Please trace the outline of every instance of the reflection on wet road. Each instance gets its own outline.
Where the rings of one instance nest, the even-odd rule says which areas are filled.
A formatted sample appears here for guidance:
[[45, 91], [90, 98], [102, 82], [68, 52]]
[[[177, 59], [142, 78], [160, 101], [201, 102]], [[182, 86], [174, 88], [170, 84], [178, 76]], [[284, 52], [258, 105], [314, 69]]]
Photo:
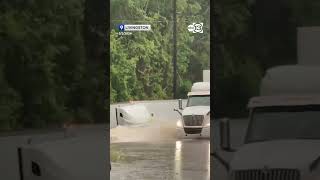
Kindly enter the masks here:
[[111, 145], [112, 163], [111, 180], [153, 180], [157, 179], [162, 180], [210, 180], [210, 144], [209, 140], [202, 140], [198, 139], [192, 140], [185, 139], [175, 141], [151, 143], [152, 142], [139, 142], [115, 143]]
[[114, 139], [110, 146], [111, 150], [112, 170], [110, 173], [110, 179], [113, 180], [210, 180], [210, 139], [176, 139], [174, 134], [175, 132], [174, 125], [161, 122], [161, 126], [153, 125], [147, 127], [131, 128], [120, 127], [120, 129], [115, 130], [110, 134]]

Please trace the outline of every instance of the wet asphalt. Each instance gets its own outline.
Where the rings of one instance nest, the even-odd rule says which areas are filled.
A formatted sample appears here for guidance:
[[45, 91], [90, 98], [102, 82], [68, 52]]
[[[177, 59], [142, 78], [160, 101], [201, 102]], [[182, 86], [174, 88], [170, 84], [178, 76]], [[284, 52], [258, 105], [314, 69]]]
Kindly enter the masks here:
[[145, 143], [141, 142], [137, 143], [117, 143], [112, 145], [112, 149], [123, 153], [123, 158], [121, 158], [112, 162], [111, 180], [153, 180], [157, 179], [162, 180], [210, 180], [210, 158], [209, 149], [210, 145], [208, 140], [180, 140], [182, 141], [177, 141], [154, 143]]
[[[156, 122], [150, 125], [142, 127], [119, 127], [111, 130], [111, 141], [110, 148], [111, 152], [112, 170], [110, 173], [110, 180], [207, 180], [211, 179], [216, 180], [226, 180], [226, 171], [217, 160], [210, 156], [210, 139], [186, 138], [177, 138], [175, 134], [175, 121], [168, 121], [157, 124]], [[243, 142], [248, 122], [246, 119], [231, 119], [231, 137], [232, 143], [235, 148], [241, 146]], [[219, 123], [213, 123], [211, 126], [211, 151], [219, 151]], [[225, 159], [230, 161], [234, 157], [232, 153], [219, 152]]]
[[157, 124], [155, 121], [153, 124], [143, 127], [118, 127], [111, 130], [111, 142], [110, 147], [111, 153], [112, 169], [110, 173], [110, 179], [113, 180], [210, 180], [210, 139], [179, 138], [175, 134], [175, 121], [168, 121]]

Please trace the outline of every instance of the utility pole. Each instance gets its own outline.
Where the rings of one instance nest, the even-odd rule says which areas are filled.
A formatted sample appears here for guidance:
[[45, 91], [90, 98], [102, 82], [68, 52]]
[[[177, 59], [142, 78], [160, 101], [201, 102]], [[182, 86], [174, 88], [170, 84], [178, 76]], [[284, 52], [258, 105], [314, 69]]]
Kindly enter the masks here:
[[176, 0], [173, 0], [173, 98], [176, 99], [177, 97], [177, 24], [176, 9], [177, 11], [176, 4]]

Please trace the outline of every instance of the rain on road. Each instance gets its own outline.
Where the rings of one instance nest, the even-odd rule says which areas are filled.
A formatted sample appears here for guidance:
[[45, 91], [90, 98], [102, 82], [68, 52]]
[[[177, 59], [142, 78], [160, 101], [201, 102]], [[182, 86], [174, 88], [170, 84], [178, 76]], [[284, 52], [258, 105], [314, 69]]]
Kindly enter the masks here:
[[182, 180], [210, 180], [210, 139], [177, 138], [175, 134], [175, 121], [167, 121], [165, 122], [152, 122], [151, 124], [141, 127], [125, 127], [121, 126], [113, 129], [111, 129], [111, 143], [110, 147], [111, 151], [112, 169], [110, 173], [110, 179], [113, 180]]

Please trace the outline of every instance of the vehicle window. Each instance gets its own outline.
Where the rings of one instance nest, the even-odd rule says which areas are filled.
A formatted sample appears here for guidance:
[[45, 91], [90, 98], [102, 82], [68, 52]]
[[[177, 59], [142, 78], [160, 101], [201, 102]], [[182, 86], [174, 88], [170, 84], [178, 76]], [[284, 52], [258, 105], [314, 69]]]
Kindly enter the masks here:
[[319, 118], [320, 116], [320, 108], [313, 106], [306, 107], [280, 107], [269, 110], [267, 109], [255, 111], [253, 114], [251, 124], [248, 131], [247, 142], [260, 141], [274, 140], [283, 139], [320, 139], [320, 130], [319, 132], [320, 122]]
[[190, 96], [188, 100], [187, 107], [194, 106], [210, 106], [210, 96], [206, 95], [207, 96]]

